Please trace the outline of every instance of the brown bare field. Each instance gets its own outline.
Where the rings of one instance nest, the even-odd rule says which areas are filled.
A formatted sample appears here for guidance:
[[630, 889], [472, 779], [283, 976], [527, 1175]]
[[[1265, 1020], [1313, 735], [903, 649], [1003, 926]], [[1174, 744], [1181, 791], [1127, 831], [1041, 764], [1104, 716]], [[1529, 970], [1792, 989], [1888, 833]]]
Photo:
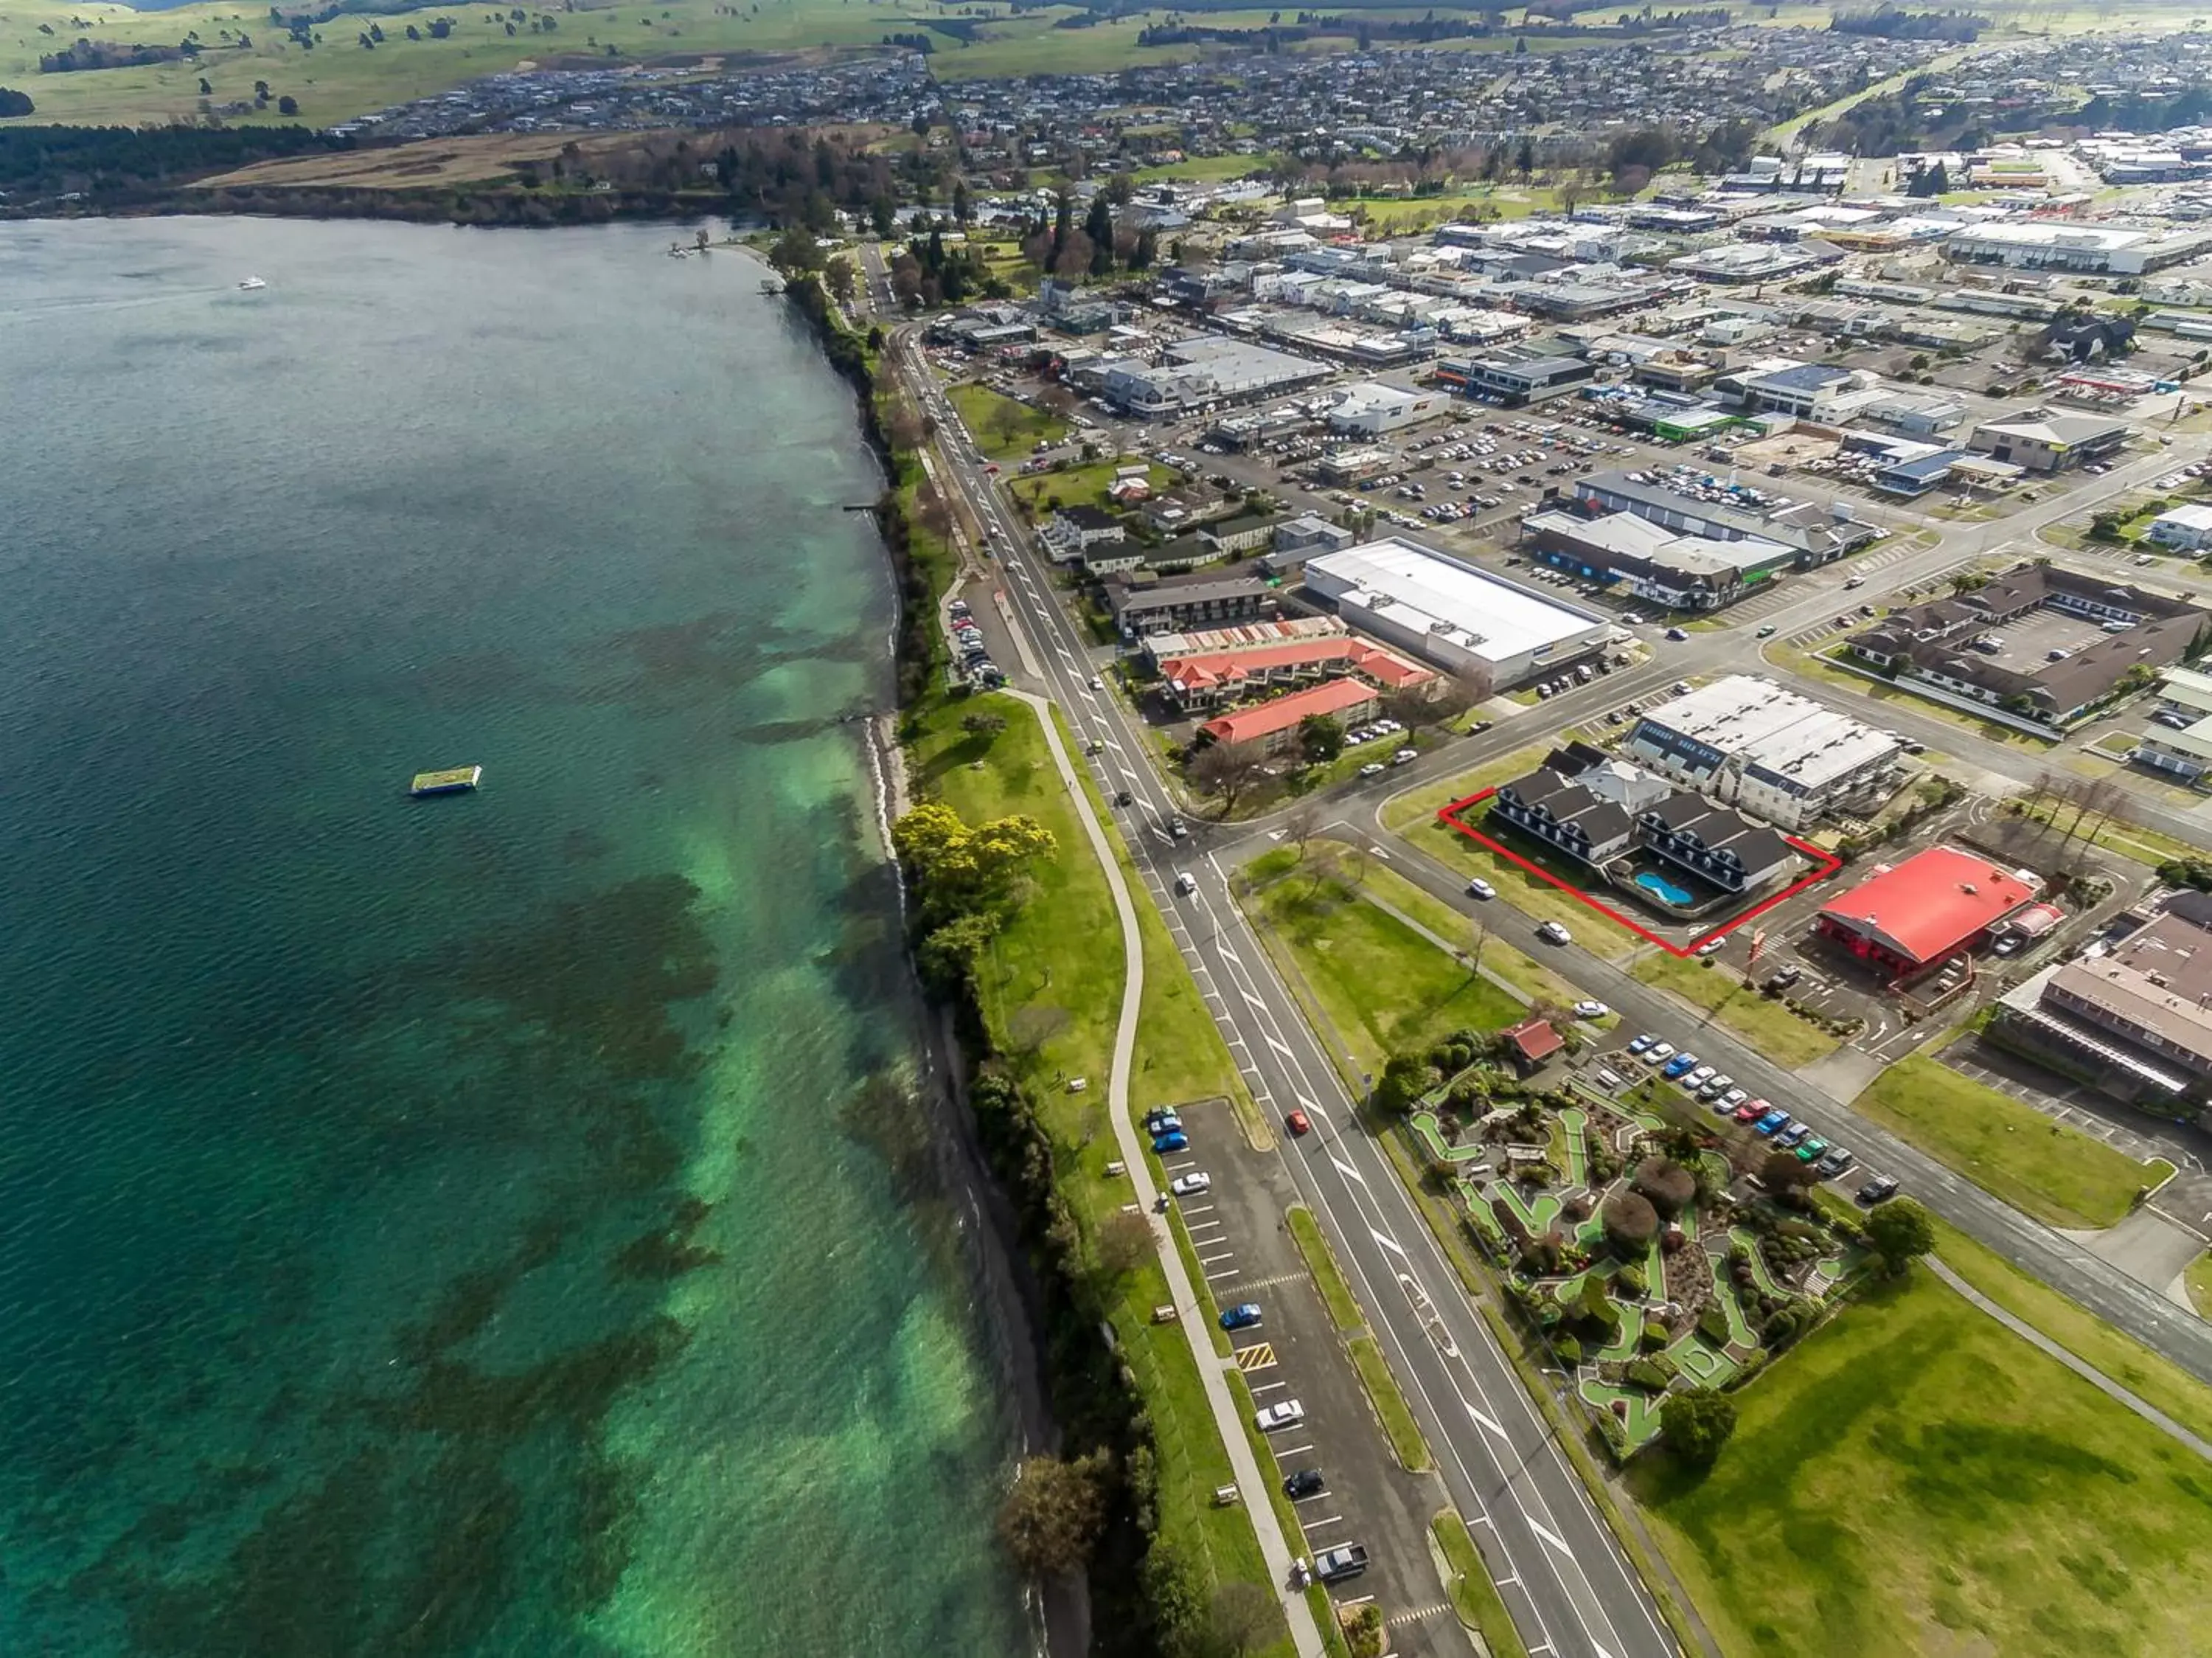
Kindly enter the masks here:
[[516, 165], [527, 161], [549, 161], [573, 139], [588, 157], [629, 148], [641, 135], [625, 132], [602, 134], [485, 134], [428, 139], [387, 148], [334, 152], [258, 162], [222, 175], [196, 181], [195, 188], [263, 187], [334, 187], [399, 189], [502, 180], [512, 177]]

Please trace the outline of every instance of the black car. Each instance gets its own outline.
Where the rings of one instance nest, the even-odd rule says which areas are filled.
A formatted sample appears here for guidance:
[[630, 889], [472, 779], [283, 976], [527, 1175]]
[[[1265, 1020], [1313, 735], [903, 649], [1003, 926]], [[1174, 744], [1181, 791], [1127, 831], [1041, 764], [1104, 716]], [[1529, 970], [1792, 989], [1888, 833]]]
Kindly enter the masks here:
[[1294, 1471], [1284, 1478], [1283, 1486], [1285, 1495], [1295, 1500], [1316, 1495], [1326, 1489], [1326, 1481], [1321, 1469], [1310, 1467]]
[[1771, 974], [1765, 980], [1762, 988], [1766, 993], [1778, 994], [1797, 983], [1802, 976], [1802, 969], [1793, 966], [1783, 967]]
[[1125, 789], [1116, 792], [1114, 803], [1118, 807], [1127, 808], [1132, 804], [1133, 797], [1130, 790]]
[[1889, 1198], [1896, 1193], [1899, 1184], [1894, 1177], [1881, 1176], [1869, 1181], [1861, 1187], [1856, 1195], [1857, 1201], [1863, 1205], [1872, 1207]]

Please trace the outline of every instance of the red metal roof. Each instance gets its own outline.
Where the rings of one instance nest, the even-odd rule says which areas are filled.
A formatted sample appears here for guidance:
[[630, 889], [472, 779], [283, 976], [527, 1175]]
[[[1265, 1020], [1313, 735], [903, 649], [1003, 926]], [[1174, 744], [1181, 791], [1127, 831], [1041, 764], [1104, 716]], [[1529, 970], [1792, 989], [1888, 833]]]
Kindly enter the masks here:
[[1296, 725], [1310, 715], [1334, 716], [1373, 700], [1377, 692], [1360, 680], [1348, 678], [1332, 680], [1287, 696], [1208, 721], [1200, 728], [1219, 742], [1233, 744], [1261, 739]]
[[1436, 678], [1435, 672], [1377, 645], [1345, 637], [1326, 637], [1254, 648], [1182, 655], [1161, 662], [1162, 675], [1183, 692], [1223, 684], [1233, 685], [1250, 676], [1277, 669], [1341, 662], [1377, 683], [1394, 689]]
[[1917, 962], [1930, 962], [1951, 952], [2034, 898], [2036, 888], [1984, 856], [1937, 845], [1882, 871], [1824, 907], [1820, 914]]
[[1507, 1030], [1504, 1034], [1523, 1057], [1533, 1064], [1565, 1047], [1564, 1040], [1547, 1020], [1531, 1019]]

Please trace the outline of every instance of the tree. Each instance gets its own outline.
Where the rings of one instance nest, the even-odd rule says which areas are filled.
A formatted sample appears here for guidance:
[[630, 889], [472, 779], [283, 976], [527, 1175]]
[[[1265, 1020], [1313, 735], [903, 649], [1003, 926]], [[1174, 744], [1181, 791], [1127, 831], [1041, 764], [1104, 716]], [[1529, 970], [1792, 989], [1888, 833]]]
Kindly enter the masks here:
[[1157, 229], [1148, 225], [1139, 229], [1127, 262], [1132, 272], [1150, 270], [1157, 261], [1158, 250]]
[[1616, 1255], [1624, 1259], [1640, 1258], [1657, 1233], [1659, 1226], [1658, 1213], [1650, 1200], [1633, 1191], [1618, 1191], [1609, 1196], [1601, 1208], [1601, 1220], [1607, 1240]]
[[1114, 225], [1111, 205], [1103, 190], [1094, 194], [1085, 226], [1085, 233], [1091, 244], [1087, 273], [1095, 277], [1110, 274], [1113, 267]]
[[1710, 1468], [1716, 1461], [1735, 1429], [1735, 1406], [1728, 1396], [1705, 1389], [1692, 1389], [1670, 1395], [1662, 1408], [1662, 1426], [1664, 1440], [1677, 1458], [1692, 1468]]
[[1788, 1150], [1774, 1150], [1762, 1161], [1759, 1171], [1759, 1182], [1771, 1193], [1779, 1198], [1814, 1183], [1817, 1179], [1811, 1167]]
[[1053, 260], [1050, 272], [1066, 281], [1078, 280], [1091, 273], [1094, 247], [1086, 231], [1078, 229], [1070, 230]]
[[198, 81], [198, 94], [204, 97], [211, 95], [213, 88], [209, 80], [204, 76]]
[[1328, 715], [1312, 714], [1303, 717], [1297, 728], [1302, 752], [1312, 761], [1324, 764], [1335, 759], [1344, 750], [1346, 732], [1341, 722]]
[[[1516, 159], [1516, 170], [1519, 177], [1525, 181], [1532, 175], [1534, 165], [1534, 155], [1532, 139], [1524, 136], [1519, 142]], [[1516, 50], [1525, 50], [1525, 40], [1519, 43]]]
[[1267, 1645], [1282, 1628], [1273, 1596], [1262, 1586], [1246, 1579], [1224, 1582], [1215, 1591], [1208, 1612], [1207, 1625], [1213, 1649], [1229, 1658], [1243, 1658]]
[[1308, 843], [1319, 827], [1322, 814], [1320, 803], [1310, 795], [1301, 797], [1282, 820], [1285, 837], [1291, 842], [1301, 863], [1304, 857]]
[[1435, 1082], [1434, 1072], [1425, 1056], [1401, 1053], [1388, 1058], [1382, 1076], [1371, 1092], [1370, 1101], [1378, 1111], [1389, 1115], [1403, 1115]]
[[1030, 817], [1016, 814], [970, 828], [951, 807], [931, 801], [913, 808], [892, 826], [894, 848], [917, 881], [925, 919], [948, 918], [971, 912], [998, 912], [1012, 901], [1030, 863], [1057, 850], [1054, 837]]
[[13, 118], [29, 115], [34, 112], [34, 102], [26, 93], [12, 88], [0, 88], [0, 118]]
[[953, 216], [956, 222], [964, 227], [971, 222], [973, 216], [972, 198], [965, 180], [956, 179], [953, 188], [951, 200]]
[[1867, 1241], [1881, 1258], [1887, 1270], [1893, 1275], [1903, 1272], [1913, 1259], [1933, 1250], [1936, 1241], [1931, 1222], [1924, 1209], [1911, 1198], [1896, 1198], [1875, 1209], [1868, 1217], [1864, 1227]]
[[1145, 1601], [1152, 1613], [1157, 1649], [1164, 1652], [1184, 1653], [1193, 1650], [1204, 1633], [1203, 1622], [1206, 1609], [1206, 1574], [1189, 1559], [1156, 1539], [1147, 1551], [1141, 1571]]
[[1660, 1216], [1670, 1219], [1679, 1215], [1696, 1199], [1695, 1177], [1680, 1164], [1665, 1157], [1647, 1158], [1637, 1169], [1632, 1184], [1634, 1191], [1647, 1198]]
[[[832, 298], [842, 304], [849, 302], [855, 290], [856, 278], [854, 269], [849, 257], [841, 253], [829, 258], [823, 269], [823, 282]], [[702, 247], [706, 232], [701, 231]]]
[[925, 935], [915, 948], [916, 964], [922, 979], [934, 990], [948, 995], [963, 985], [974, 984], [984, 953], [1000, 929], [997, 917], [980, 911], [957, 917]]
[[803, 226], [793, 225], [785, 230], [769, 252], [770, 264], [788, 279], [798, 275], [822, 271], [826, 262], [824, 253], [816, 237]]
[[1105, 1478], [1109, 1453], [1102, 1450], [1072, 1463], [1046, 1454], [1024, 1459], [1019, 1466], [1016, 1481], [1002, 1505], [998, 1518], [999, 1536], [1018, 1567], [1030, 1576], [1047, 1576], [1078, 1572], [1086, 1564], [1105, 1520]]
[[1097, 1228], [1095, 1248], [1098, 1269], [1108, 1280], [1117, 1281], [1129, 1275], [1153, 1256], [1155, 1247], [1151, 1225], [1143, 1215], [1118, 1210], [1106, 1216]]
[[1225, 818], [1234, 812], [1238, 800], [1260, 780], [1266, 757], [1255, 744], [1218, 742], [1208, 743], [1190, 760], [1187, 772], [1193, 785], [1204, 794], [1220, 799], [1222, 817]]
[[301, 111], [296, 99], [289, 94], [279, 97], [277, 102], [280, 114], [286, 116], [297, 116]]
[[970, 735], [988, 740], [994, 738], [1006, 728], [1006, 722], [1004, 716], [994, 713], [979, 711], [964, 716], [961, 722], [963, 729]]

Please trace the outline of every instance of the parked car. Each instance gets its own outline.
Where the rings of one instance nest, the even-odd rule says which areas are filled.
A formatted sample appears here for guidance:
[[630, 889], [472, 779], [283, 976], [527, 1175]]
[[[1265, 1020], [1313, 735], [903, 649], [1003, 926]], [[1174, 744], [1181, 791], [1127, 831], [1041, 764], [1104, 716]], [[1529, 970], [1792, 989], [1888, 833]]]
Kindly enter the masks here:
[[1699, 1067], [1701, 1063], [1693, 1053], [1683, 1052], [1676, 1054], [1662, 1066], [1662, 1075], [1670, 1081], [1680, 1079]]
[[1286, 1115], [1285, 1123], [1291, 1133], [1295, 1137], [1303, 1137], [1310, 1131], [1310, 1121], [1303, 1109], [1294, 1109]]
[[1768, 976], [1762, 984], [1762, 989], [1771, 993], [1779, 993], [1797, 983], [1802, 977], [1802, 970], [1792, 965], [1779, 969]]
[[1632, 1055], [1643, 1054], [1654, 1045], [1656, 1039], [1652, 1034], [1644, 1033], [1632, 1039], [1627, 1046], [1627, 1051]]
[[1814, 1166], [1814, 1173], [1822, 1178], [1831, 1178], [1845, 1171], [1856, 1162], [1855, 1155], [1846, 1149], [1837, 1147], [1830, 1149]]
[[1156, 1155], [1180, 1152], [1188, 1149], [1189, 1142], [1186, 1134], [1178, 1130], [1158, 1134], [1154, 1137], [1152, 1149]]
[[1545, 922], [1537, 930], [1537, 936], [1546, 942], [1557, 945], [1565, 945], [1571, 942], [1571, 934], [1566, 927], [1555, 920]]
[[1800, 1161], [1809, 1164], [1814, 1164], [1825, 1155], [1828, 1149], [1827, 1143], [1816, 1135], [1803, 1141], [1796, 1149], [1796, 1154]]
[[1720, 1097], [1729, 1092], [1739, 1092], [1731, 1076], [1717, 1074], [1709, 1079], [1698, 1090], [1702, 1097], [1709, 1100]]
[[1606, 1003], [1594, 1000], [1582, 1000], [1574, 1004], [1573, 1012], [1577, 1019], [1588, 1020], [1602, 1019], [1611, 1012]]
[[1327, 1488], [1323, 1472], [1318, 1468], [1309, 1467], [1293, 1471], [1284, 1478], [1283, 1486], [1285, 1495], [1295, 1500], [1317, 1495]]
[[1811, 1130], [1808, 1125], [1801, 1123], [1793, 1125], [1775, 1135], [1776, 1145], [1784, 1149], [1791, 1149], [1811, 1136]]
[[1178, 1131], [1182, 1125], [1178, 1113], [1170, 1109], [1160, 1108], [1147, 1113], [1143, 1122], [1148, 1133], [1156, 1134]]
[[1717, 1075], [1713, 1067], [1699, 1064], [1680, 1080], [1684, 1090], [1693, 1094], [1702, 1091]]
[[1326, 1584], [1357, 1576], [1364, 1573], [1369, 1564], [1369, 1555], [1364, 1545], [1355, 1543], [1337, 1545], [1320, 1552], [1314, 1557], [1313, 1571], [1316, 1579]]
[[1790, 1121], [1790, 1114], [1784, 1110], [1778, 1108], [1767, 1112], [1753, 1124], [1753, 1131], [1763, 1137], [1771, 1137]]
[[1770, 1102], [1763, 1099], [1752, 1099], [1737, 1106], [1734, 1113], [1735, 1119], [1738, 1123], [1749, 1123], [1762, 1118], [1773, 1109]]
[[1261, 1408], [1255, 1415], [1255, 1426], [1264, 1434], [1304, 1423], [1305, 1414], [1301, 1402], [1296, 1399], [1288, 1399]]
[[1248, 1302], [1225, 1308], [1219, 1314], [1218, 1321], [1222, 1330], [1231, 1332], [1256, 1326], [1262, 1320], [1262, 1309], [1260, 1304]]
[[1856, 1194], [1856, 1200], [1863, 1205], [1871, 1207], [1888, 1199], [1895, 1194], [1899, 1188], [1899, 1182], [1894, 1177], [1881, 1176], [1870, 1180], [1861, 1187]]
[[1210, 1174], [1201, 1171], [1176, 1178], [1170, 1185], [1170, 1190], [1175, 1196], [1184, 1197], [1201, 1194], [1210, 1190], [1211, 1183]]
[[1470, 880], [1467, 889], [1469, 895], [1477, 899], [1486, 901], [1496, 898], [1496, 890], [1492, 885], [1484, 879], [1478, 877]]
[[1671, 1044], [1662, 1040], [1653, 1042], [1642, 1057], [1649, 1064], [1660, 1064], [1675, 1055], [1676, 1051]]

